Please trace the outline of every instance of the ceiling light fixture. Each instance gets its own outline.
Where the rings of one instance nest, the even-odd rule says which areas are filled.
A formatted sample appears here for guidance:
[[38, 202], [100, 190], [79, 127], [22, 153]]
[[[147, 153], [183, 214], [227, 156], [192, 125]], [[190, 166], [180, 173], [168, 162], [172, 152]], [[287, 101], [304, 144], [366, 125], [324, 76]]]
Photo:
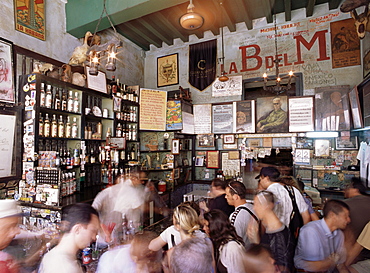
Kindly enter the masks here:
[[194, 10], [195, 6], [193, 5], [192, 0], [190, 0], [190, 3], [187, 8], [187, 13], [180, 17], [180, 25], [185, 29], [190, 30], [194, 30], [199, 28], [203, 25], [204, 21], [203, 17], [199, 14], [194, 12]]
[[224, 24], [223, 15], [223, 4], [221, 0], [220, 2], [221, 10], [220, 8], [221, 16], [221, 48], [222, 54], [220, 58], [218, 59], [219, 61], [219, 65], [220, 63], [222, 68], [221, 75], [218, 79], [219, 81], [224, 82], [228, 81], [230, 77], [226, 76], [226, 73], [224, 69], [224, 58], [225, 60], [224, 53], [224, 37], [223, 28]]
[[[279, 64], [281, 60], [278, 56], [278, 49], [277, 40], [278, 36], [277, 32], [276, 15], [275, 13], [274, 23], [275, 35], [275, 58], [273, 61], [275, 65], [275, 77], [269, 78], [266, 72], [263, 74], [264, 82], [263, 89], [267, 91], [269, 91], [276, 94], [277, 95], [291, 89], [291, 82], [292, 78], [294, 75], [293, 71], [289, 71], [288, 75], [280, 76], [279, 69]], [[267, 86], [268, 81], [273, 80], [274, 79], [275, 83], [276, 84]], [[288, 83], [285, 85], [282, 84], [282, 80], [286, 78], [288, 78]]]

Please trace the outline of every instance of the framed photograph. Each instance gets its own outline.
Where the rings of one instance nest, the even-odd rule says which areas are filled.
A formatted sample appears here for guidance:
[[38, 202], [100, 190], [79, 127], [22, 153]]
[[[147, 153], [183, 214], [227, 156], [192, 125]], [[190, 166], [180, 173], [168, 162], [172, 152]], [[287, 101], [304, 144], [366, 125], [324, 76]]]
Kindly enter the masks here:
[[204, 166], [204, 156], [200, 155], [197, 155], [195, 161], [195, 166], [199, 167]]
[[173, 180], [181, 178], [180, 177], [180, 168], [175, 168], [174, 170], [173, 168], [172, 175]]
[[171, 153], [174, 154], [179, 154], [180, 152], [180, 140], [178, 139], [173, 139], [172, 142], [171, 149]]
[[185, 158], [181, 161], [183, 161], [183, 166], [189, 166], [189, 160], [186, 158]]
[[201, 134], [199, 135], [198, 136], [198, 146], [201, 147], [214, 147], [214, 135], [212, 134]]
[[176, 53], [174, 54], [168, 55], [160, 57], [157, 58], [157, 87], [161, 87], [166, 86], [175, 85], [179, 83], [178, 70], [178, 54]]
[[207, 151], [206, 158], [208, 159], [206, 160], [207, 164], [206, 167], [209, 168], [218, 168], [220, 167], [219, 160], [219, 151]]
[[288, 99], [289, 109], [289, 132], [301, 132], [314, 131], [314, 97], [291, 97]]
[[364, 55], [363, 62], [363, 77], [366, 78], [370, 73], [370, 50], [368, 50], [368, 52]]
[[330, 140], [328, 139], [315, 139], [314, 144], [314, 149], [316, 158], [317, 157], [329, 157], [330, 155]]
[[315, 123], [315, 131], [343, 131], [350, 130], [350, 120], [349, 109], [348, 94], [350, 89], [349, 85], [339, 85], [335, 86], [320, 87], [315, 88], [315, 115], [316, 119]]
[[243, 101], [233, 102], [233, 111], [234, 123], [233, 121], [234, 128], [233, 132], [236, 133], [254, 133], [255, 131], [255, 100], [245, 100], [247, 101]]
[[0, 67], [1, 71], [0, 76], [0, 100], [5, 102], [14, 103], [15, 101], [15, 95], [14, 90], [15, 92], [14, 80], [13, 57], [13, 44], [9, 41], [0, 38]]
[[358, 92], [357, 87], [356, 85], [349, 93], [349, 99], [352, 116], [353, 126], [355, 129], [362, 128], [363, 126], [363, 122], [362, 118], [361, 109]]
[[233, 104], [231, 103], [225, 103], [221, 104], [216, 104], [212, 105], [212, 125], [213, 133], [216, 134], [229, 134], [233, 132]]
[[46, 34], [45, 11], [45, 0], [33, 0], [31, 1], [14, 1], [15, 13], [15, 26], [16, 30], [24, 33], [38, 39], [45, 41], [46, 37], [45, 32]]
[[358, 149], [358, 145], [357, 136], [352, 136], [354, 137], [337, 137], [335, 140], [336, 146], [336, 150], [356, 150]]
[[107, 86], [106, 79], [106, 75], [104, 72], [100, 71], [98, 71], [98, 75], [90, 75], [89, 73], [90, 67], [88, 66], [86, 66], [86, 70], [85, 74], [87, 78], [87, 87], [96, 91], [104, 93], [107, 93]]
[[275, 97], [265, 97], [257, 98], [257, 122], [256, 129], [257, 133], [281, 133], [288, 132], [288, 101], [287, 96], [279, 96]]
[[226, 144], [231, 144], [235, 143], [235, 135], [233, 134], [226, 134], [228, 135], [224, 135], [223, 138], [223, 142]]

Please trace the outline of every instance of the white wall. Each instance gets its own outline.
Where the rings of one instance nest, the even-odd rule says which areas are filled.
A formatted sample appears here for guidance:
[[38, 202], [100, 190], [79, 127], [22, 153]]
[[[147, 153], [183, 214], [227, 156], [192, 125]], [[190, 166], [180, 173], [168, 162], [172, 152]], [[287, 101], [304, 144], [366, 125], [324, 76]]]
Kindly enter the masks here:
[[[282, 13], [277, 16], [278, 34], [285, 34], [278, 38], [278, 54], [287, 53], [288, 60], [292, 65], [280, 67], [280, 73], [286, 73], [290, 70], [303, 73], [305, 95], [311, 93], [315, 87], [334, 85], [349, 85], [354, 86], [362, 81], [362, 69], [361, 65], [333, 69], [331, 56], [330, 23], [350, 18], [349, 14], [342, 14], [339, 9], [329, 11], [327, 3], [316, 7], [313, 16], [305, 19], [305, 9], [298, 10], [292, 12], [292, 18], [291, 22], [286, 22]], [[225, 71], [229, 71], [230, 64], [234, 62], [238, 72], [233, 72], [229, 75], [242, 75], [244, 79], [259, 77], [266, 71], [270, 76], [276, 74], [274, 69], [267, 71], [264, 65], [258, 70], [241, 72], [242, 64], [242, 59], [240, 47], [256, 44], [260, 47], [261, 51], [260, 55], [262, 58], [275, 55], [274, 30], [269, 30], [274, 24], [267, 24], [265, 18], [255, 21], [253, 30], [248, 30], [244, 23], [237, 24], [237, 32], [231, 33], [225, 28], [224, 40], [225, 44]], [[194, 104], [219, 102], [221, 98], [212, 98], [210, 86], [202, 92], [190, 86], [188, 82], [188, 59], [189, 45], [196, 43], [218, 38], [218, 55], [221, 56], [221, 39], [210, 32], [206, 32], [203, 39], [198, 39], [194, 35], [190, 37], [189, 42], [185, 43], [179, 40], [175, 40], [174, 45], [170, 46], [165, 45], [161, 48], [152, 47], [146, 54], [145, 65], [145, 87], [164, 90], [177, 90], [178, 86], [171, 86], [163, 88], [157, 88], [156, 62], [158, 57], [175, 53], [179, 53], [179, 86], [190, 88]], [[326, 55], [331, 59], [317, 62], [319, 51], [317, 40], [310, 51], [301, 46], [303, 64], [294, 64], [298, 59], [295, 39], [292, 37], [302, 30], [301, 34], [308, 43], [315, 33], [327, 29], [325, 36], [326, 42]], [[256, 66], [254, 60], [248, 60], [248, 68]], [[222, 100], [226, 101], [237, 100], [241, 98], [226, 97]], [[299, 23], [299, 26], [287, 26], [292, 23]], [[247, 55], [254, 54], [253, 50], [248, 50]], [[219, 66], [216, 74], [220, 74]]]

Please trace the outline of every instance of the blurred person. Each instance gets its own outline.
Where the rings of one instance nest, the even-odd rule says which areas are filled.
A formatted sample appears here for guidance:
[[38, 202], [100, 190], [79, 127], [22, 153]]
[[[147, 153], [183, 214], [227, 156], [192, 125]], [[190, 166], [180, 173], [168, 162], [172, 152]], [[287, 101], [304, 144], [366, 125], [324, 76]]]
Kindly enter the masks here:
[[64, 207], [62, 210], [62, 226], [61, 228], [62, 236], [59, 243], [52, 250], [45, 254], [40, 265], [38, 273], [82, 273], [83, 271], [81, 266], [77, 259], [77, 255], [79, 251], [91, 245], [91, 242], [95, 241], [100, 225], [98, 212], [90, 205], [86, 203], [77, 203]]
[[[359, 178], [353, 177], [350, 183], [345, 189], [345, 198], [344, 202], [349, 206], [350, 210], [350, 215], [351, 221], [344, 231], [345, 237], [345, 243], [347, 250], [347, 252], [351, 251], [353, 245], [366, 225], [370, 220], [370, 196], [367, 195], [367, 189], [364, 185], [363, 181]], [[368, 249], [364, 248], [359, 255], [355, 258], [355, 262], [360, 261], [366, 259], [370, 259], [370, 252]]]
[[365, 249], [370, 250], [370, 222], [368, 222], [368, 223], [363, 230], [357, 239], [355, 243], [351, 248], [351, 251], [349, 251], [347, 257], [346, 261], [346, 265], [349, 266], [348, 268], [351, 273], [365, 273], [369, 272], [370, 266], [370, 259], [366, 259], [358, 262], [354, 264], [352, 264], [363, 249]]
[[122, 245], [106, 252], [100, 257], [96, 273], [134, 273], [138, 272], [145, 273], [158, 273], [162, 272], [161, 259], [161, 252], [149, 250], [148, 246], [151, 240], [155, 238], [156, 234], [153, 232], [145, 231], [141, 234], [139, 233], [135, 234], [131, 244]]
[[258, 221], [258, 219], [255, 215], [253, 211], [253, 205], [246, 203], [246, 188], [244, 184], [240, 182], [236, 181], [232, 181], [227, 185], [226, 190], [226, 199], [228, 204], [235, 207], [235, 211], [231, 214], [229, 218], [231, 223], [235, 228], [236, 232], [243, 240], [245, 246], [247, 247], [250, 243], [247, 234], [247, 230], [248, 224], [252, 221]]
[[243, 255], [245, 252], [244, 244], [242, 239], [237, 233], [234, 226], [232, 226], [228, 218], [222, 211], [218, 210], [212, 210], [204, 215], [204, 229], [211, 239], [213, 244], [214, 254], [217, 272], [244, 273]]
[[177, 246], [173, 250], [170, 261], [170, 273], [214, 273], [213, 262], [213, 254], [211, 249], [205, 244], [203, 239], [199, 238], [191, 238], [182, 242]]
[[310, 196], [304, 192], [304, 183], [301, 181], [297, 181], [294, 177], [290, 176], [282, 176], [279, 181], [282, 185], [286, 185], [294, 187], [301, 193], [304, 198], [304, 200], [306, 203], [308, 208], [308, 212], [310, 216], [310, 221], [320, 220], [319, 219], [319, 218], [312, 206], [312, 200]]
[[20, 272], [20, 267], [16, 260], [9, 254], [3, 251], [11, 242], [17, 234], [21, 233], [18, 225], [21, 214], [18, 208], [16, 201], [12, 200], [0, 200], [0, 262], [0, 273], [16, 273]]
[[281, 272], [275, 264], [275, 260], [273, 259], [272, 254], [268, 248], [259, 244], [251, 244], [243, 258], [244, 260], [245, 272], [252, 273], [279, 273]]
[[346, 251], [344, 245], [344, 236], [342, 230], [345, 229], [350, 221], [349, 212], [349, 206], [342, 201], [333, 199], [326, 202], [323, 209], [324, 218], [320, 220], [310, 222], [301, 228], [295, 253], [294, 261], [296, 268], [302, 269], [309, 272], [325, 271], [326, 272], [346, 272], [344, 263], [346, 259]]
[[227, 181], [222, 180], [217, 178], [212, 181], [210, 189], [210, 197], [213, 198], [209, 200], [209, 204], [208, 208], [207, 205], [205, 201], [203, 201], [199, 202], [199, 204], [200, 208], [207, 212], [213, 209], [218, 209], [222, 211], [228, 216], [234, 211], [234, 206], [229, 205], [226, 199], [225, 200], [226, 195], [226, 191]]
[[273, 105], [273, 110], [271, 111], [266, 115], [259, 119], [258, 123], [257, 124], [257, 132], [269, 133], [274, 132], [287, 132], [288, 130], [287, 117], [287, 112], [281, 108], [282, 102], [281, 104], [281, 100], [279, 97], [275, 97], [272, 101]]
[[[274, 167], [262, 167], [259, 175], [254, 178], [259, 179], [259, 184], [261, 188], [270, 192], [274, 194], [276, 203], [274, 207], [274, 211], [277, 216], [283, 224], [289, 227], [291, 217], [293, 210], [292, 200], [289, 194], [289, 192], [284, 186], [280, 184], [280, 172]], [[301, 214], [304, 225], [310, 221], [310, 216], [308, 211], [308, 207], [303, 197], [297, 188], [293, 188], [293, 192], [295, 197], [296, 203]]]
[[256, 195], [254, 199], [254, 210], [257, 216], [261, 221], [265, 229], [264, 234], [259, 238], [258, 226], [253, 230], [251, 230], [252, 225], [249, 226], [248, 232], [254, 243], [259, 243], [267, 247], [271, 250], [275, 263], [282, 272], [294, 272], [294, 264], [293, 260], [294, 256], [294, 250], [295, 246], [291, 232], [279, 219], [273, 211], [275, 201], [274, 195], [270, 192], [266, 191], [262, 191]]

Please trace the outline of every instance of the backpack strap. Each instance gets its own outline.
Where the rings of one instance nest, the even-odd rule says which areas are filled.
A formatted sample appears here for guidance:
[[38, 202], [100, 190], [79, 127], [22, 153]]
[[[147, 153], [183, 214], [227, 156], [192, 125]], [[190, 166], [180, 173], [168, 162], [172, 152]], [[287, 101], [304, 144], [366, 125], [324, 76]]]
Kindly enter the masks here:
[[234, 225], [236, 218], [239, 213], [242, 209], [247, 210], [252, 217], [258, 222], [259, 222], [259, 219], [258, 218], [251, 210], [244, 206], [241, 206], [237, 208], [232, 215], [231, 222], [232, 225]]
[[176, 247], [175, 238], [174, 234], [171, 234], [171, 240], [173, 248], [175, 245]]
[[[288, 192], [292, 202], [292, 208], [293, 206], [292, 212], [290, 216], [290, 220], [294, 217], [294, 213], [297, 212], [299, 212], [299, 209], [297, 205], [295, 195], [294, 190], [292, 186], [284, 185], [284, 187]], [[303, 220], [302, 218], [302, 222], [303, 224]]]

